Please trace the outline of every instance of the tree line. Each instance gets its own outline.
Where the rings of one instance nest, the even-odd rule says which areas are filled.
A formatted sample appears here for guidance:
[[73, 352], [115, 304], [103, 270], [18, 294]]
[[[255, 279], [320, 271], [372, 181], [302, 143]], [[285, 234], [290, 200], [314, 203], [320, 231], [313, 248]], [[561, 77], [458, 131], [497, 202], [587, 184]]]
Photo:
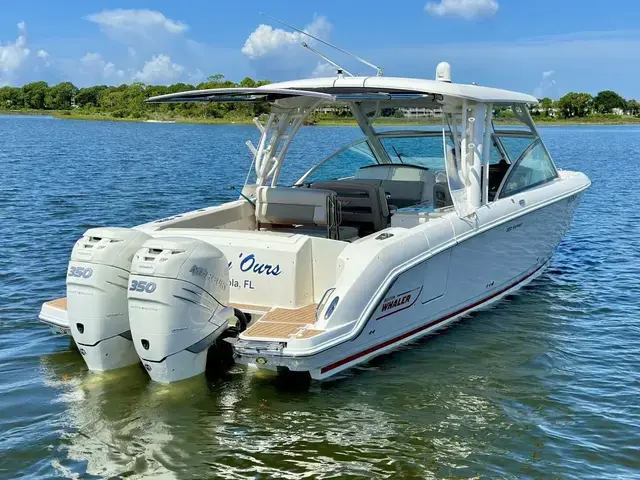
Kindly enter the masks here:
[[[248, 118], [267, 112], [266, 105], [246, 103], [223, 103], [201, 104], [188, 103], [155, 105], [144, 103], [145, 99], [153, 96], [197, 89], [247, 87], [251, 88], [269, 84], [268, 80], [257, 80], [247, 77], [238, 83], [228, 80], [221, 73], [208, 77], [207, 81], [194, 85], [179, 83], [168, 86], [135, 83], [116, 86], [99, 85], [83, 88], [78, 88], [68, 81], [52, 86], [43, 81], [30, 83], [20, 87], [5, 86], [0, 88], [0, 110], [38, 110], [73, 111], [79, 114], [102, 115], [117, 118], [130, 118], [134, 119], [154, 117], [179, 118]], [[593, 96], [587, 93], [570, 92], [557, 100], [545, 97], [532, 110], [533, 116], [565, 118], [566, 119], [601, 114], [615, 114], [640, 115], [640, 103], [634, 99], [627, 100], [612, 90], [604, 90]], [[386, 109], [382, 116], [392, 116], [401, 117], [403, 113], [396, 109]], [[349, 111], [342, 109], [333, 116], [351, 116]], [[497, 108], [496, 116], [508, 116], [508, 112]]]
[[589, 115], [599, 114], [603, 115], [612, 114], [623, 114], [636, 116], [640, 115], [640, 103], [634, 99], [627, 100], [614, 91], [608, 90], [599, 92], [596, 96], [585, 93], [570, 92], [563, 96], [559, 100], [555, 101], [547, 97], [541, 99], [539, 104], [532, 109], [532, 113], [536, 115], [566, 118], [585, 117]]
[[258, 115], [268, 111], [265, 105], [244, 103], [223, 103], [201, 104], [190, 103], [168, 104], [152, 104], [144, 103], [145, 99], [154, 96], [198, 89], [245, 87], [252, 88], [271, 83], [267, 80], [257, 80], [247, 77], [238, 83], [228, 80], [221, 73], [208, 77], [207, 81], [195, 85], [179, 83], [168, 86], [158, 85], [147, 85], [140, 83], [123, 84], [119, 86], [100, 85], [83, 88], [78, 88], [68, 81], [51, 87], [44, 81], [30, 83], [20, 87], [5, 86], [0, 88], [0, 110], [29, 110], [74, 111], [74, 113], [92, 115], [104, 115], [116, 118], [178, 117], [193, 118], [197, 117], [216, 118], [243, 118]]

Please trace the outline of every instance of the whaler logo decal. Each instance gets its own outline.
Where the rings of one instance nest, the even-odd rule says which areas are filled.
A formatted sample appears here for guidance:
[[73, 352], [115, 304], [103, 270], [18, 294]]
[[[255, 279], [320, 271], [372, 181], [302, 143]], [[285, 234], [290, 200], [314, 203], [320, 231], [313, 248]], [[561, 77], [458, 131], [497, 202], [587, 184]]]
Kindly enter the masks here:
[[409, 295], [399, 296], [385, 302], [382, 307], [382, 313], [390, 309], [398, 307], [410, 302], [411, 298], [411, 294], [407, 294]]
[[382, 315], [377, 318], [378, 319], [388, 316], [410, 307], [417, 301], [422, 290], [422, 287], [421, 287], [396, 295], [384, 299], [382, 303], [381, 310]]

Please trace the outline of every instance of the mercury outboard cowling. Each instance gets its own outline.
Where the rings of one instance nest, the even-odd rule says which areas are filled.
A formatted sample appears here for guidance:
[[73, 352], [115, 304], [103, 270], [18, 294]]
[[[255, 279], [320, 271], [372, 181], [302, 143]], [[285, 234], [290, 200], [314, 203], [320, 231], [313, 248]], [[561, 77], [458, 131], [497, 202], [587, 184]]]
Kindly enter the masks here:
[[127, 228], [110, 227], [89, 229], [76, 243], [72, 252], [66, 279], [67, 287], [67, 313], [72, 335], [89, 369], [97, 371], [105, 371], [120, 368], [139, 362], [132, 341], [129, 324], [127, 295], [131, 262], [135, 253], [150, 236], [142, 232]]
[[129, 291], [129, 312], [132, 335], [135, 347], [144, 366], [153, 380], [163, 383], [175, 382], [205, 372], [208, 349], [229, 326], [229, 321], [234, 318], [234, 310], [228, 307], [229, 289], [228, 261], [222, 252], [210, 244], [194, 239], [170, 237], [146, 241], [133, 260]]

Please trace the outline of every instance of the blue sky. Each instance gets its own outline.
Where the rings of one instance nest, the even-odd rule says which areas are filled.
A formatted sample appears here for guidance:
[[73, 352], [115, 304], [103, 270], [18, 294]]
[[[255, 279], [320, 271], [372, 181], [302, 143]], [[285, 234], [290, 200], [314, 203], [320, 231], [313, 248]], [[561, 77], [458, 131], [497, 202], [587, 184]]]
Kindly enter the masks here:
[[[70, 80], [79, 86], [136, 82], [168, 84], [180, 81], [197, 84], [211, 74], [222, 73], [236, 82], [247, 76], [277, 80], [333, 74], [332, 68], [298, 45], [304, 39], [259, 14], [260, 10], [314, 33], [383, 67], [386, 75], [432, 78], [438, 61], [450, 61], [454, 81], [488, 85], [557, 98], [568, 91], [596, 92], [610, 88], [629, 98], [640, 98], [640, 26], [640, 2], [636, 0], [611, 0], [605, 4], [591, 0], [438, 0], [425, 1], [325, 0], [321, 2], [255, 1], [130, 2], [22, 1], [4, 0], [0, 16], [0, 85], [19, 85], [39, 79], [53, 83]], [[316, 43], [316, 47], [355, 73], [370, 74], [372, 70]]]

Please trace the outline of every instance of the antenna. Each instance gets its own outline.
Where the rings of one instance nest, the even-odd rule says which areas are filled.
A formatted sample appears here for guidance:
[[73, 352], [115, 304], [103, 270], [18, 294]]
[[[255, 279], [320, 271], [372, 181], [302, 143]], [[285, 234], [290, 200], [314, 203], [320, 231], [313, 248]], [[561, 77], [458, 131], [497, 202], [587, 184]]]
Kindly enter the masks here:
[[[377, 72], [377, 76], [383, 76], [383, 69], [356, 55], [332, 44], [293, 26], [267, 14], [260, 12], [260, 14], [285, 26], [307, 36], [354, 58], [360, 62], [370, 67], [375, 69]], [[334, 65], [336, 65], [332, 62], [329, 62]]]
[[354, 75], [348, 71], [338, 64], [334, 62], [324, 55], [318, 51], [309, 46], [306, 42], [302, 42], [301, 45], [302, 47], [306, 48], [320, 57], [324, 60], [329, 63], [335, 67], [340, 71], [345, 73], [350, 76], [353, 77]]

